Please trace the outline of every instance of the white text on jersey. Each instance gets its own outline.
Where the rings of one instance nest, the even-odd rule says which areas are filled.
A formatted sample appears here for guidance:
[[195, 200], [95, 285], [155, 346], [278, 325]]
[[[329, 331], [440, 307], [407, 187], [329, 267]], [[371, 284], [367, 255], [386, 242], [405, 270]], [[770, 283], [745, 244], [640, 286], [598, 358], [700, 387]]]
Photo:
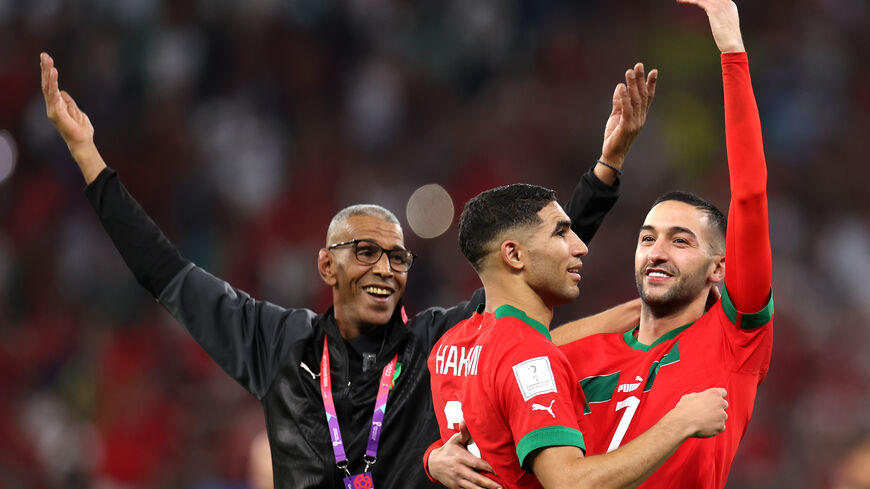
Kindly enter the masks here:
[[452, 345], [439, 345], [436, 355], [436, 373], [442, 375], [464, 376], [477, 374], [478, 364], [480, 354], [482, 346], [478, 345], [467, 350], [466, 347], [459, 347]]
[[618, 387], [617, 392], [630, 392], [638, 388], [643, 380], [640, 376], [636, 376], [635, 380], [639, 382], [635, 383], [631, 383], [621, 384]]

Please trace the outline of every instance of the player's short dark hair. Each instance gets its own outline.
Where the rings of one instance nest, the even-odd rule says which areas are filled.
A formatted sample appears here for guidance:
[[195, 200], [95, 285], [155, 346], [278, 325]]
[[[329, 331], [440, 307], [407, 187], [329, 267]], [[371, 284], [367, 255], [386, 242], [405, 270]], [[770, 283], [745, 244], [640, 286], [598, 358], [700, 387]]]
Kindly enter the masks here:
[[471, 199], [466, 203], [459, 222], [459, 241], [462, 252], [476, 270], [480, 270], [481, 261], [486, 254], [488, 245], [505, 231], [518, 227], [539, 224], [543, 222], [537, 213], [549, 203], [557, 200], [555, 191], [540, 186], [528, 184], [513, 184], [484, 191]]
[[703, 211], [709, 216], [711, 225], [717, 241], [714, 245], [721, 244], [721, 248], [724, 249], [727, 226], [727, 218], [717, 207], [698, 195], [691, 192], [683, 191], [672, 191], [659, 196], [653, 204], [652, 207], [666, 201], [676, 201], [685, 203]]

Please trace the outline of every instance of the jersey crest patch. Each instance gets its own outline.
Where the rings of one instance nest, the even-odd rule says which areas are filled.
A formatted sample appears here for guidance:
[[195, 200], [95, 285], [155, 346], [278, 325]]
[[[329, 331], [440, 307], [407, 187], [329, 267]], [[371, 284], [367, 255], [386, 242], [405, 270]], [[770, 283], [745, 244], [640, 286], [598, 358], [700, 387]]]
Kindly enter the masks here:
[[525, 402], [538, 395], [558, 392], [548, 356], [543, 356], [524, 361], [512, 367], [519, 387]]

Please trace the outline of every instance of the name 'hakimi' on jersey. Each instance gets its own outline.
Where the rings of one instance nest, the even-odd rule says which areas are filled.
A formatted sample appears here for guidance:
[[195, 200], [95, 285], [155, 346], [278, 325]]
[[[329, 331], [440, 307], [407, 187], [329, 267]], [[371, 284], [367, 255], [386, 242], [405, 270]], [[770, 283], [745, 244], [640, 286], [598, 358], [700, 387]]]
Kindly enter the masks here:
[[438, 347], [435, 364], [436, 372], [441, 375], [466, 376], [471, 375], [477, 375], [478, 366], [480, 354], [482, 346], [480, 345], [469, 348], [443, 344]]

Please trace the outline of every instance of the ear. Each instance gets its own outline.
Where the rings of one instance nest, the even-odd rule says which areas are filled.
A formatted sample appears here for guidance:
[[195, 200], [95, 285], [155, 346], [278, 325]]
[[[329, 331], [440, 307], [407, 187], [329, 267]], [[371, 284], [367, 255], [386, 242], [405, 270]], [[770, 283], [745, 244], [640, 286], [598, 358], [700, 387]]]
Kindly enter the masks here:
[[336, 287], [337, 281], [335, 267], [335, 263], [331, 255], [326, 248], [321, 248], [318, 253], [318, 257], [317, 261], [318, 271], [323, 281], [328, 285], [332, 287]]
[[517, 271], [521, 270], [525, 267], [524, 260], [524, 252], [521, 250], [519, 242], [512, 240], [505, 240], [500, 247], [500, 258], [510, 268]]
[[724, 280], [725, 276], [725, 255], [715, 255], [713, 258], [713, 262], [710, 273], [708, 275], [708, 281], [712, 283], [718, 283]]

